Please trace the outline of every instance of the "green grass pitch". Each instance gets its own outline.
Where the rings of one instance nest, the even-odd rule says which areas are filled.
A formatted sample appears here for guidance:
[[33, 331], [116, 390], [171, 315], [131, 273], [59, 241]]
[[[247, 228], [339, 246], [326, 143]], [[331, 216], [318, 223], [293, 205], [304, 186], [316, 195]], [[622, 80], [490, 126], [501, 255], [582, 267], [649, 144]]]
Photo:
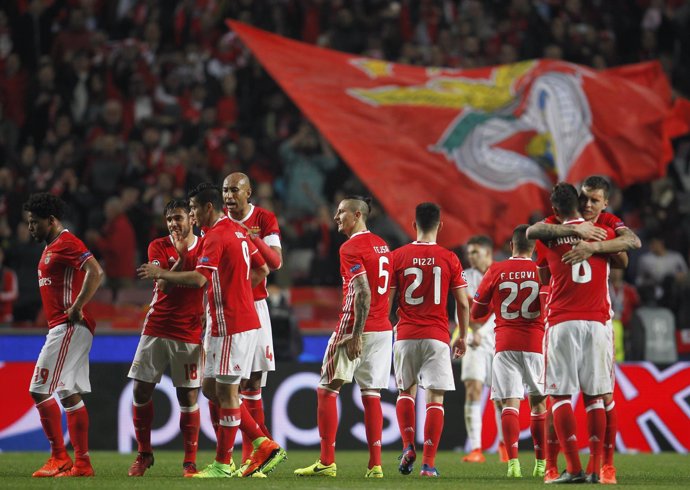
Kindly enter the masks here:
[[[46, 453], [0, 453], [0, 487], [10, 489], [37, 488], [152, 489], [252, 487], [261, 489], [270, 488], [290, 489], [309, 488], [333, 489], [344, 488], [445, 488], [462, 489], [475, 488], [510, 489], [543, 486], [541, 480], [531, 476], [534, 461], [532, 452], [520, 452], [524, 479], [511, 481], [505, 478], [506, 465], [498, 462], [496, 455], [487, 455], [487, 464], [475, 465], [460, 462], [461, 453], [443, 452], [437, 456], [437, 467], [442, 475], [438, 480], [423, 479], [418, 476], [421, 453], [412, 475], [402, 476], [397, 471], [397, 452], [383, 451], [384, 480], [367, 480], [363, 479], [369, 455], [364, 451], [341, 451], [337, 453], [338, 474], [337, 478], [313, 477], [296, 477], [291, 472], [296, 468], [309, 465], [319, 457], [317, 451], [288, 451], [289, 458], [265, 479], [199, 480], [181, 478], [181, 451], [157, 451], [155, 464], [143, 478], [127, 478], [127, 470], [135, 455], [121, 455], [114, 452], [92, 452], [92, 459], [96, 474], [95, 478], [40, 479], [30, 477], [31, 473], [40, 466], [47, 457]], [[690, 488], [690, 455], [665, 453], [656, 455], [616, 455], [619, 485], [625, 487], [652, 488]], [[215, 454], [205, 451], [199, 454], [199, 466], [210, 463]], [[586, 463], [586, 454], [581, 457]]]

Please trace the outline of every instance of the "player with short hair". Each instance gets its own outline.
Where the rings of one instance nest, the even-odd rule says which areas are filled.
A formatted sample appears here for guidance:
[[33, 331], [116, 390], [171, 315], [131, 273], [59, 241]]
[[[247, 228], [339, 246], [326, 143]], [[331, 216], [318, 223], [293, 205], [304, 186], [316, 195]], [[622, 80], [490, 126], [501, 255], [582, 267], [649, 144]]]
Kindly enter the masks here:
[[545, 419], [546, 415], [545, 398], [541, 381], [543, 366], [542, 342], [544, 333], [544, 326], [541, 315], [539, 276], [537, 266], [531, 259], [536, 242], [526, 239], [527, 225], [519, 225], [514, 230], [511, 241], [512, 255], [510, 259], [492, 264], [483, 278], [472, 305], [472, 316], [476, 318], [486, 317], [492, 309], [496, 317], [496, 351], [493, 362], [491, 397], [502, 401], [503, 405], [501, 422], [509, 459], [507, 477], [522, 478], [518, 457], [519, 425], [519, 407], [527, 386], [531, 411], [530, 426], [534, 444], [536, 459], [533, 476], [543, 477], [545, 469], [544, 444]]
[[[249, 239], [223, 212], [222, 194], [220, 188], [210, 183], [202, 183], [190, 192], [190, 215], [197, 225], [206, 231], [202, 241], [195, 270], [191, 271], [169, 271], [150, 263], [140, 266], [139, 274], [141, 278], [163, 279], [173, 284], [201, 288], [208, 285], [207, 294], [211, 333], [210, 345], [206, 354], [207, 362], [212, 363], [216, 384], [216, 395], [219, 405], [219, 422], [216, 458], [211, 464], [193, 476], [197, 478], [230, 478], [236, 470], [231, 456], [235, 437], [238, 428], [252, 437], [256, 449], [252, 455], [252, 462], [243, 475], [248, 476], [260, 471], [269, 472], [280, 462], [285, 459], [285, 452], [274, 442], [262, 435], [256, 423], [246, 409], [241, 406], [239, 396], [239, 384], [241, 379], [249, 377], [260, 324], [253, 305], [252, 288], [252, 279], [257, 282], [266, 276], [268, 269]], [[257, 277], [251, 266], [253, 258], [261, 268], [262, 274]]]
[[469, 306], [467, 296], [463, 289], [467, 287], [462, 267], [458, 258], [454, 253], [436, 244], [436, 237], [442, 226], [440, 208], [435, 203], [425, 202], [417, 206], [413, 226], [417, 234], [417, 240], [392, 252], [391, 305], [396, 295], [398, 300], [396, 338], [393, 349], [395, 378], [399, 392], [396, 408], [398, 422], [403, 442], [403, 452], [400, 458], [399, 472], [405, 475], [410, 474], [416, 459], [415, 440], [415, 399], [418, 385], [426, 390], [426, 416], [424, 430], [423, 461], [420, 476], [437, 477], [439, 474], [435, 466], [435, 458], [444, 422], [444, 392], [455, 390], [449, 345], [450, 340], [447, 301], [449, 290], [453, 294], [457, 306], [459, 335], [454, 346], [454, 357], [462, 357], [466, 349], [466, 336], [469, 319]]
[[[38, 265], [38, 284], [49, 330], [37, 361], [29, 390], [40, 416], [42, 426], [51, 446], [51, 456], [43, 466], [33, 473], [33, 477], [88, 477], [95, 476], [88, 450], [88, 435], [89, 417], [81, 395], [90, 392], [89, 369], [89, 352], [92, 344], [95, 325], [93, 318], [83, 309], [93, 296], [103, 280], [104, 273], [97, 261], [81, 241], [62, 225], [65, 203], [50, 193], [38, 193], [32, 195], [22, 208], [28, 212], [28, 227], [33, 240], [47, 243]], [[60, 409], [52, 394], [57, 394], [67, 414], [68, 430], [75, 454], [74, 464], [66, 451], [63, 436]]]
[[[491, 387], [491, 375], [495, 344], [495, 317], [492, 313], [488, 318], [477, 321], [470, 319], [470, 332], [467, 339], [468, 349], [462, 361], [461, 372], [461, 378], [465, 386], [465, 401], [464, 412], [465, 424], [470, 452], [463, 457], [462, 461], [472, 463], [485, 463], [481, 445], [482, 423], [481, 398], [484, 386]], [[465, 270], [465, 275], [468, 285], [467, 292], [469, 299], [473, 298], [485, 273], [493, 262], [493, 241], [486, 235], [477, 235], [470, 238], [467, 243], [467, 253], [471, 267]], [[500, 400], [495, 400], [494, 405], [499, 444], [498, 449], [500, 462], [507, 462], [507, 455], [504, 444], [500, 420], [501, 416]], [[457, 328], [453, 336], [453, 341], [457, 333]]]
[[[151, 430], [154, 414], [152, 395], [165, 370], [169, 365], [180, 408], [180, 425], [184, 444], [183, 476], [189, 477], [197, 473], [196, 460], [200, 423], [199, 408], [197, 401], [201, 379], [202, 361], [201, 341], [203, 309], [203, 289], [172, 285], [163, 279], [159, 279], [154, 282], [153, 298], [144, 321], [143, 330], [128, 377], [133, 379], [133, 423], [138, 446], [138, 455], [128, 471], [128, 476], [143, 476], [148, 468], [155, 464], [151, 443]], [[195, 271], [197, 254], [200, 249], [200, 240], [192, 231], [189, 202], [184, 200], [170, 200], [163, 211], [170, 235], [153, 240], [148, 246], [148, 262], [171, 271]]]
[[[613, 359], [610, 353], [612, 331], [606, 324], [610, 316], [610, 304], [607, 292], [609, 261], [607, 256], [595, 255], [584, 261], [571, 265], [564, 262], [563, 257], [580, 238], [571, 236], [537, 243], [539, 272], [542, 283], [550, 282], [551, 295], [548, 307], [548, 326], [545, 337], [545, 392], [552, 396], [554, 425], [567, 460], [567, 469], [552, 483], [575, 483], [587, 480], [598, 482], [605, 427], [605, 411], [602, 396], [613, 391]], [[586, 406], [592, 463], [592, 474], [586, 476], [580, 463], [575, 432], [576, 424], [571, 404], [571, 395], [582, 389]], [[559, 183], [553, 189], [551, 200], [555, 214], [563, 224], [580, 224], [584, 221], [579, 212], [577, 191], [571, 184]], [[613, 230], [605, 228], [610, 239], [615, 236]]]
[[[585, 222], [578, 225], [563, 225], [552, 215], [540, 223], [530, 226], [527, 233], [531, 238], [545, 240], [576, 234], [583, 239], [564, 255], [565, 263], [573, 264], [588, 258], [594, 253], [607, 254], [620, 253], [620, 265], [624, 268], [627, 264], [625, 252], [641, 248], [641, 242], [635, 233], [626, 226], [622, 219], [604, 210], [608, 207], [611, 188], [608, 180], [601, 176], [594, 175], [586, 178], [581, 185], [579, 200], [580, 204], [580, 211]], [[614, 457], [617, 429], [617, 410], [612, 394], [604, 396], [606, 415], [606, 430], [604, 440], [604, 456], [600, 476], [600, 482], [610, 484], [616, 484], [616, 469], [614, 465]], [[556, 478], [558, 474], [556, 463], [559, 444], [556, 438], [550, 436], [547, 440], [547, 479]], [[594, 223], [607, 226], [615, 231], [616, 238], [612, 240], [592, 242], [586, 240], [603, 239], [603, 229], [593, 226]], [[614, 355], [615, 346], [611, 345], [612, 355]], [[592, 473], [589, 465], [587, 473]]]
[[391, 256], [389, 248], [385, 241], [367, 229], [366, 222], [371, 210], [369, 197], [351, 196], [340, 201], [334, 219], [339, 231], [349, 238], [340, 248], [340, 268], [343, 281], [343, 302], [338, 326], [330, 339], [324, 356], [319, 385], [317, 389], [318, 403], [317, 417], [321, 443], [320, 459], [310, 466], [295, 470], [295, 475], [336, 477], [335, 442], [338, 422], [337, 397], [343, 384], [356, 381], [360, 388], [364, 407], [365, 427], [370, 456], [366, 478], [383, 478], [381, 462], [381, 443], [383, 420], [379, 391], [388, 387], [390, 375], [392, 348], [392, 329], [388, 316], [389, 312], [388, 293], [389, 289]]
[[[222, 188], [224, 202], [228, 213], [228, 217], [244, 229], [266, 262], [270, 271], [279, 270], [282, 264], [282, 251], [280, 233], [276, 216], [271, 212], [249, 202], [252, 192], [250, 180], [244, 173], [236, 172], [228, 175], [224, 180]], [[266, 299], [268, 295], [265, 279], [253, 289], [254, 304], [261, 324], [259, 336], [249, 379], [242, 380], [240, 387], [240, 397], [266, 437], [272, 437], [266, 426], [261, 392], [266, 383], [268, 373], [275, 370], [271, 320]], [[242, 465], [238, 471], [243, 470], [248, 463], [253, 447], [248, 437], [243, 433]]]

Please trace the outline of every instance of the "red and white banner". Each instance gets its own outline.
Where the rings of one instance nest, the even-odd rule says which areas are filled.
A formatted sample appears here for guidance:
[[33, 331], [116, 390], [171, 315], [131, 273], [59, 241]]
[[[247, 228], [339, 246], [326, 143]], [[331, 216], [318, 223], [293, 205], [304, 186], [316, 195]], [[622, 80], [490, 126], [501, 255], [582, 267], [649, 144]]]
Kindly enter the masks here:
[[557, 180], [576, 182], [591, 174], [605, 174], [622, 186], [661, 177], [671, 156], [670, 137], [687, 131], [687, 123], [673, 113], [670, 88], [659, 63], [651, 62], [600, 72], [581, 66], [555, 60], [534, 60], [482, 69], [454, 70], [403, 65], [336, 52], [291, 40], [230, 20], [229, 25], [383, 205], [387, 212], [412, 236], [413, 207], [421, 201], [436, 201], [443, 208], [445, 227], [438, 240], [447, 247], [462, 244], [471, 234], [486, 233], [501, 241], [510, 235], [515, 225], [526, 222], [534, 211], [548, 211], [548, 193]]

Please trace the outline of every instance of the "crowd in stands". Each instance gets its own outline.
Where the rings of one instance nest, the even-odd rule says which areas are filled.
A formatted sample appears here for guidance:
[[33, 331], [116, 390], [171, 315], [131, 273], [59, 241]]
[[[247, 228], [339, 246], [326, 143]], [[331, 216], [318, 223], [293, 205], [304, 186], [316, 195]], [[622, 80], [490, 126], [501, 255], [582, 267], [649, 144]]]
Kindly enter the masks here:
[[[678, 96], [690, 96], [690, 2], [682, 0], [240, 0], [21, 0], [0, 6], [0, 239], [7, 265], [16, 272], [15, 320], [31, 321], [40, 303], [34, 273], [42, 245], [30, 244], [20, 205], [31, 192], [50, 191], [69, 203], [68, 224], [103, 261], [110, 287], [115, 291], [135, 283], [135, 265], [145, 260], [148, 241], [167, 232], [161, 216], [166, 202], [205, 180], [219, 182], [232, 171], [243, 171], [253, 179], [255, 203], [275, 212], [280, 220], [288, 265], [273, 280], [284, 287], [296, 284], [338, 285], [340, 281], [337, 252], [342, 240], [331, 221], [334, 205], [344, 194], [367, 191], [226, 25], [225, 18], [234, 18], [295, 39], [343, 51], [409, 64], [470, 68], [543, 57], [558, 58], [599, 68], [659, 58]], [[690, 279], [686, 271], [690, 248], [690, 137], [676, 140], [676, 156], [665, 178], [614, 192], [610, 205], [642, 239], [644, 248], [632, 257], [625, 279], [634, 292], [623, 296], [637, 298], [633, 285], [655, 291], [642, 296], [674, 310], [677, 323], [690, 328]], [[380, 209], [376, 209], [370, 225], [394, 247], [408, 239]]]

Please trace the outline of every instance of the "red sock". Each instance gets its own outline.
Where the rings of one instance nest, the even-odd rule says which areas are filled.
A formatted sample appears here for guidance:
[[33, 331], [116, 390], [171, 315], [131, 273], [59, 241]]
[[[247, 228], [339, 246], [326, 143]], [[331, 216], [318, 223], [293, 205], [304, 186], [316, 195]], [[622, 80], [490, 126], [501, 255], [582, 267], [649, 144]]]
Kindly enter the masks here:
[[546, 412], [539, 414], [531, 413], [530, 420], [530, 429], [533, 441], [536, 459], [541, 460], [545, 459], [545, 433], [546, 429], [545, 425], [546, 417]]
[[612, 400], [610, 404], [606, 405], [605, 409], [606, 411], [606, 430], [604, 438], [604, 446], [603, 465], [613, 465], [614, 453], [616, 445], [617, 425], [617, 410], [615, 406], [615, 401]]
[[62, 430], [60, 409], [55, 399], [51, 397], [36, 405], [45, 434], [51, 446], [51, 456], [57, 458], [63, 459], [67, 457], [67, 454], [64, 442]]
[[88, 442], [89, 416], [83, 401], [80, 402], [66, 410], [67, 414], [67, 422], [70, 440], [75, 452], [75, 462], [86, 462], [90, 464]]
[[503, 432], [503, 439], [508, 456], [509, 459], [516, 459], [518, 456], [518, 443], [520, 431], [519, 422], [519, 409], [512, 407], [503, 407], [501, 415], [501, 424]]
[[[242, 399], [242, 405], [252, 417], [256, 423], [263, 436], [270, 437], [263, 429], [264, 425], [264, 417], [263, 406], [261, 398], [261, 391], [260, 389], [256, 391], [242, 391], [240, 395]], [[253, 450], [252, 440], [243, 430], [242, 435], [242, 461], [249, 459]]]
[[362, 391], [362, 400], [364, 407], [364, 413], [365, 429], [370, 456], [368, 468], [381, 465], [381, 445], [383, 421], [382, 411], [380, 398], [380, 394], [376, 391]]
[[335, 459], [335, 441], [337, 432], [338, 424], [337, 399], [338, 393], [324, 388], [317, 388], [318, 403], [317, 416], [319, 431], [321, 442], [321, 449], [320, 460], [322, 464], [327, 465], [334, 463]]
[[240, 425], [242, 416], [240, 408], [225, 408], [219, 407], [219, 422], [216, 461], [223, 464], [230, 464], [235, 438]]
[[180, 429], [183, 437], [184, 455], [184, 462], [196, 462], [196, 457], [198, 446], [198, 441], [200, 426], [200, 413], [197, 403], [192, 407], [180, 407]]
[[272, 437], [265, 423], [265, 417], [262, 399], [262, 392], [260, 387], [257, 391], [242, 391], [241, 394], [243, 401], [247, 406], [249, 412], [259, 426], [265, 437], [272, 439]]
[[576, 433], [576, 420], [572, 408], [570, 396], [554, 396], [553, 415], [555, 429], [566, 459], [567, 467], [567, 471], [572, 474], [580, 472], [582, 469], [579, 457]]
[[264, 436], [259, 426], [253, 418], [243, 402], [240, 407], [241, 415], [241, 419], [240, 430], [249, 437], [251, 441], [253, 441]]
[[153, 404], [153, 400], [148, 400], [150, 401], [143, 405], [133, 405], [133, 423], [135, 431], [135, 435], [138, 445], [138, 452], [152, 453], [151, 438], [151, 431], [154, 414]]
[[400, 394], [397, 400], [396, 407], [396, 412], [399, 428], [403, 443], [403, 449], [407, 448], [411, 444], [414, 448], [415, 438], [416, 415], [415, 412], [415, 400], [411, 396]]
[[592, 463], [591, 472], [598, 475], [600, 471], [603, 452], [604, 437], [606, 429], [606, 416], [603, 399], [599, 398], [595, 398], [586, 402], [587, 424], [589, 436], [590, 460]]
[[431, 467], [435, 467], [435, 457], [437, 452], [440, 439], [443, 430], [444, 420], [444, 409], [442, 403], [426, 403], [426, 416], [424, 428], [423, 463]]
[[558, 469], [558, 457], [560, 450], [560, 444], [555, 429], [553, 418], [551, 398], [547, 403], [546, 430], [546, 469]]
[[219, 417], [219, 406], [210, 400], [208, 402], [209, 412], [213, 429], [216, 434], [216, 437], [218, 437]]

